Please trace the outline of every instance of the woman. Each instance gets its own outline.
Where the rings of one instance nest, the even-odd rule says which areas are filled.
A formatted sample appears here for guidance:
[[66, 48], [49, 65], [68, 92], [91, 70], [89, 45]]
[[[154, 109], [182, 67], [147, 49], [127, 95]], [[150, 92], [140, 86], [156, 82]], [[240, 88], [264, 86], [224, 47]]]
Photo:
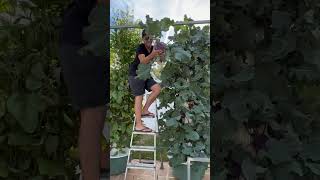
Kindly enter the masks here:
[[[143, 43], [139, 45], [136, 51], [136, 55], [134, 61], [130, 64], [129, 71], [129, 83], [132, 94], [135, 96], [135, 103], [134, 107], [135, 111], [135, 117], [136, 123], [135, 130], [143, 132], [151, 132], [151, 129], [143, 125], [141, 118], [146, 116], [150, 116], [154, 117], [155, 115], [147, 110], [160, 93], [160, 85], [155, 82], [152, 78], [146, 80], [142, 80], [137, 78], [136, 69], [137, 71], [139, 63], [147, 64], [155, 58], [163, 53], [161, 50], [154, 50], [152, 44], [152, 37], [143, 30], [142, 35]], [[143, 108], [142, 109], [142, 104], [143, 96], [145, 92], [145, 89], [152, 92], [148, 98]]]
[[60, 61], [62, 68], [63, 76], [71, 98], [73, 107], [80, 115], [79, 146], [81, 170], [82, 176], [84, 180], [100, 180], [100, 168], [101, 136], [107, 109], [106, 106], [109, 100], [108, 91], [108, 86], [109, 66], [107, 58], [106, 56], [80, 55], [78, 52], [86, 43], [82, 37], [82, 31], [84, 27], [89, 25], [88, 16], [97, 4], [97, 0], [73, 0], [66, 10], [63, 17], [63, 26], [60, 38], [59, 51]]

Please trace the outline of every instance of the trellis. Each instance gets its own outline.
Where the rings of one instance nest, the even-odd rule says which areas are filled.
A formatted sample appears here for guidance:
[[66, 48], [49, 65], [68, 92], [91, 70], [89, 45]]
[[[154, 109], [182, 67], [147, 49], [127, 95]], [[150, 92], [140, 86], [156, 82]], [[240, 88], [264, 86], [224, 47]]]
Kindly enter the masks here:
[[[187, 165], [187, 179], [190, 180], [191, 175], [190, 174], [190, 169], [191, 163], [192, 161], [203, 162], [210, 162], [210, 158], [198, 157], [193, 157], [195, 158], [188, 157], [188, 159], [186, 163], [183, 163]], [[173, 26], [180, 25], [187, 25], [204, 24], [210, 24], [210, 20], [199, 20], [197, 21], [176, 21], [173, 25]], [[119, 29], [123, 29], [138, 28], [142, 28], [141, 25], [137, 24], [134, 24], [130, 25], [120, 25], [110, 26], [110, 29], [115, 29], [116, 31]], [[163, 168], [163, 165], [161, 161], [161, 168]], [[209, 166], [210, 168], [210, 165]]]
[[[188, 21], [186, 22], [182, 21], [178, 21], [173, 24], [173, 26], [178, 25], [187, 25], [202, 24], [210, 24], [210, 20], [201, 20], [197, 21]], [[134, 25], [128, 25], [110, 26], [110, 29], [119, 29], [134, 28], [141, 28], [141, 26], [137, 24], [132, 24]]]

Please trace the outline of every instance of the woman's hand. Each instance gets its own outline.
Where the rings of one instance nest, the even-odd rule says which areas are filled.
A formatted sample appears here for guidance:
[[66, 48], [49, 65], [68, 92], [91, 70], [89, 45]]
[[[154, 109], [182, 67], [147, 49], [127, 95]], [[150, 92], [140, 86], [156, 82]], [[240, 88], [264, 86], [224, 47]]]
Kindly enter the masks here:
[[157, 56], [159, 56], [164, 53], [163, 52], [162, 50], [152, 50], [152, 51], [147, 57], [143, 54], [139, 54], [138, 57], [140, 61], [140, 63], [147, 64], [151, 61], [153, 61], [151, 60]]
[[164, 52], [161, 50], [155, 50], [153, 49], [151, 53], [153, 57], [155, 57], [160, 55]]

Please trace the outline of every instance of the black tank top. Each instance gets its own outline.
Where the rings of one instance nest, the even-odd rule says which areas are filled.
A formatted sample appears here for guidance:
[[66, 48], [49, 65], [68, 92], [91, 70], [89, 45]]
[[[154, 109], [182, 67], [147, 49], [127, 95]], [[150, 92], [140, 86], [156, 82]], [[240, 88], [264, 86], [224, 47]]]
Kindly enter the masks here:
[[147, 56], [152, 52], [153, 46], [151, 48], [150, 53], [149, 53], [144, 44], [140, 44], [136, 50], [136, 55], [134, 61], [130, 64], [129, 69], [129, 76], [137, 76], [136, 71], [138, 68], [139, 63], [140, 65], [140, 61], [138, 57], [139, 54], [145, 54], [143, 55]]

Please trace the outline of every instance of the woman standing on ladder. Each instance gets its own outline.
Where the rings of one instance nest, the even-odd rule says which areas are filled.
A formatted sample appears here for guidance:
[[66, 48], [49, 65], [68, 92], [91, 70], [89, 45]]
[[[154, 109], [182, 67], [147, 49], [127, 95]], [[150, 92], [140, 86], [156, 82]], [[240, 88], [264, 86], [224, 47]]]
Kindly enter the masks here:
[[[135, 131], [147, 132], [151, 132], [153, 130], [143, 125], [141, 118], [144, 117], [155, 117], [155, 114], [151, 113], [148, 109], [155, 100], [160, 93], [161, 88], [159, 84], [155, 82], [152, 78], [146, 80], [142, 80], [137, 78], [136, 69], [137, 71], [139, 63], [145, 64], [149, 63], [156, 57], [162, 54], [164, 52], [161, 50], [154, 50], [152, 44], [153, 38], [143, 29], [142, 36], [143, 42], [138, 47], [136, 51], [136, 55], [134, 61], [130, 64], [129, 71], [129, 83], [132, 94], [135, 96], [135, 102], [134, 106], [135, 112], [135, 119], [136, 123], [135, 127]], [[143, 108], [142, 109], [142, 104], [143, 96], [145, 92], [145, 89], [152, 92], [148, 98]]]

